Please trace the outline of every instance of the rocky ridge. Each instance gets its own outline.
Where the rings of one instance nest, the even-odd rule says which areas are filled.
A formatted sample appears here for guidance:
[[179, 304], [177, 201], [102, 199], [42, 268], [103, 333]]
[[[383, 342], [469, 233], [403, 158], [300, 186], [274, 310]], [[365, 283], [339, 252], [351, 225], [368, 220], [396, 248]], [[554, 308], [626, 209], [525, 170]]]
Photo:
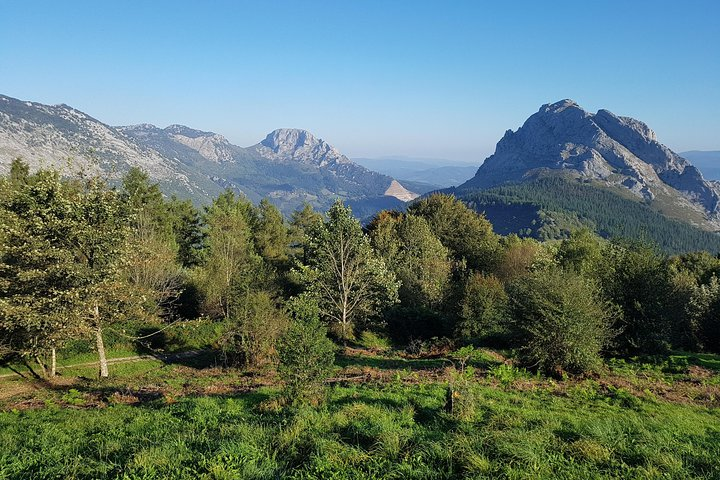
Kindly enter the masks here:
[[458, 191], [488, 188], [508, 183], [521, 182], [543, 175], [561, 174], [625, 190], [637, 198], [666, 211], [674, 210], [679, 218], [683, 216], [683, 212], [702, 215], [704, 229], [720, 229], [720, 189], [717, 182], [705, 180], [698, 169], [658, 141], [655, 134], [645, 123], [628, 117], [618, 116], [606, 110], [600, 110], [594, 114], [586, 111], [573, 101], [567, 99], [554, 103], [544, 105], [516, 131], [508, 130], [498, 143], [494, 154], [486, 159], [473, 178], [458, 187]]
[[0, 171], [6, 171], [14, 158], [21, 157], [34, 168], [45, 167], [57, 168], [66, 173], [101, 173], [115, 180], [131, 167], [140, 167], [167, 192], [194, 199], [199, 203], [205, 203], [224, 189], [230, 188], [244, 194], [255, 202], [267, 196], [287, 214], [307, 201], [318, 209], [326, 209], [337, 197], [347, 200], [367, 212], [383, 206], [395, 207], [414, 196], [392, 178], [367, 169], [354, 163], [329, 144], [302, 129], [279, 129], [272, 132], [259, 144], [245, 148], [234, 145], [221, 135], [178, 125], [161, 128], [148, 124], [112, 127], [66, 105], [51, 106], [23, 101], [0, 95]]

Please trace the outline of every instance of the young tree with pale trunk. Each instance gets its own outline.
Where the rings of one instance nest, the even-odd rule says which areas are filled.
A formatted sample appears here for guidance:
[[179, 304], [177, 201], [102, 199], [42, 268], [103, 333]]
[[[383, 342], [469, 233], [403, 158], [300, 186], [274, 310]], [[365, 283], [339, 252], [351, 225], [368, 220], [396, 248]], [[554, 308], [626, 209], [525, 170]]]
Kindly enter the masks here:
[[384, 262], [373, 250], [359, 223], [352, 215], [351, 209], [338, 200], [327, 213], [328, 221], [317, 225], [308, 231], [307, 264], [301, 267], [301, 275], [308, 287], [308, 291], [317, 301], [321, 309], [321, 315], [330, 322], [337, 336], [344, 341], [354, 338], [354, 328], [357, 323], [364, 321], [376, 314], [384, 307], [392, 305], [398, 301], [398, 283], [395, 277], [386, 267]]

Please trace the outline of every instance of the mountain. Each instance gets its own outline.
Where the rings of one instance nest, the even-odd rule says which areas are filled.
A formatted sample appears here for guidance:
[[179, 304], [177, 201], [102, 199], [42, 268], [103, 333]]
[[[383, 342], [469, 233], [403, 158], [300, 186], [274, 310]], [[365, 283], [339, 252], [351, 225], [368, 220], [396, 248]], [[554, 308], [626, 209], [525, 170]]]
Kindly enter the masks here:
[[368, 168], [402, 180], [405, 185], [411, 185], [413, 189], [421, 193], [460, 184], [472, 177], [477, 170], [477, 166], [468, 163], [444, 159], [397, 157], [382, 157], [378, 158], [352, 158], [355, 162]]
[[83, 172], [94, 174], [101, 173], [116, 181], [131, 167], [136, 166], [146, 171], [153, 180], [159, 182], [165, 193], [192, 198], [198, 203], [206, 203], [227, 187], [242, 193], [255, 202], [267, 197], [286, 214], [308, 202], [318, 209], [325, 209], [338, 197], [350, 203], [366, 216], [381, 208], [403, 208], [406, 201], [418, 197], [392, 177], [372, 171], [353, 162], [325, 141], [304, 130], [292, 129], [277, 129], [256, 145], [244, 148], [232, 144], [222, 135], [178, 125], [162, 128], [149, 124], [112, 127], [66, 105], [51, 106], [0, 96], [0, 171], [7, 171], [13, 158], [21, 157], [33, 167], [55, 167], [68, 174]]
[[653, 131], [640, 121], [601, 110], [594, 114], [586, 111], [569, 99], [555, 103], [544, 105], [516, 131], [508, 130], [498, 143], [494, 154], [487, 158], [471, 179], [455, 188], [447, 189], [479, 212], [484, 212], [499, 234], [515, 233], [544, 240], [565, 237], [574, 229], [588, 227], [605, 237], [622, 237], [652, 242], [671, 253], [703, 249], [720, 253], [720, 189], [717, 182], [704, 179], [700, 171], [686, 159], [659, 143]]
[[685, 152], [681, 152], [680, 156], [690, 161], [701, 170], [701, 171], [706, 178], [714, 180], [720, 180], [720, 151], [689, 151]]
[[494, 154], [487, 158], [472, 178], [457, 188], [458, 193], [515, 183], [551, 176], [590, 183], [643, 203], [666, 216], [709, 230], [720, 230], [720, 184], [704, 179], [699, 170], [688, 161], [658, 142], [654, 132], [643, 122], [627, 117], [618, 116], [606, 110], [601, 110], [594, 114], [584, 110], [572, 100], [564, 100], [556, 103], [544, 105], [515, 132], [508, 130], [498, 143]]
[[7, 172], [13, 158], [21, 157], [34, 168], [45, 167], [57, 168], [67, 173], [77, 173], [96, 174], [105, 171], [112, 179], [131, 167], [140, 167], [154, 179], [162, 184], [166, 192], [189, 196], [212, 196], [221, 190], [213, 182], [196, 174], [175, 158], [165, 156], [154, 150], [143, 146], [126, 137], [121, 130], [107, 125], [86, 114], [66, 105], [49, 106], [33, 102], [27, 102], [0, 95], [0, 172]]

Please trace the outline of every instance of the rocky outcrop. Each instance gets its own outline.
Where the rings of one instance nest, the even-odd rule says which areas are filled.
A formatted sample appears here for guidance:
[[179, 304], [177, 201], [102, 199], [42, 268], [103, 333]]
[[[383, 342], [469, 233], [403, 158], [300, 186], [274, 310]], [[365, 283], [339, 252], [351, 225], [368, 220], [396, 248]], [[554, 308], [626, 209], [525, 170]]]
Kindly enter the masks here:
[[720, 194], [714, 183], [705, 180], [699, 170], [658, 141], [654, 132], [643, 122], [627, 117], [618, 116], [606, 110], [601, 110], [594, 114], [586, 111], [571, 99], [544, 105], [515, 132], [508, 130], [498, 143], [494, 154], [486, 159], [472, 179], [457, 189], [486, 188], [549, 174], [562, 174], [596, 181], [607, 185], [625, 188], [634, 195], [650, 203], [658, 201], [673, 203], [680, 208], [702, 213], [713, 228], [720, 227]]
[[334, 147], [306, 130], [298, 129], [279, 129], [268, 134], [264, 140], [255, 146], [248, 148], [269, 161], [284, 164], [313, 166], [334, 174], [358, 185], [364, 185], [373, 196], [391, 196], [403, 201], [408, 201], [418, 197], [418, 195], [405, 189], [399, 182], [388, 176], [372, 171], [353, 162]]
[[336, 149], [323, 140], [317, 138], [308, 131], [300, 129], [278, 129], [268, 134], [263, 141], [251, 148], [256, 150], [262, 156], [270, 160], [281, 162], [290, 162], [310, 164], [322, 167], [339, 164], [352, 164], [350, 160]]
[[130, 167], [140, 167], [155, 179], [168, 184], [168, 190], [183, 195], [206, 194], [206, 185], [194, 183], [190, 174], [179, 161], [164, 156], [152, 149], [144, 147], [126, 136], [123, 132], [67, 105], [46, 105], [34, 102], [27, 102], [0, 95], [0, 171], [7, 171], [12, 159], [20, 157], [33, 168], [55, 168], [65, 173], [102, 174], [111, 180], [116, 179]]

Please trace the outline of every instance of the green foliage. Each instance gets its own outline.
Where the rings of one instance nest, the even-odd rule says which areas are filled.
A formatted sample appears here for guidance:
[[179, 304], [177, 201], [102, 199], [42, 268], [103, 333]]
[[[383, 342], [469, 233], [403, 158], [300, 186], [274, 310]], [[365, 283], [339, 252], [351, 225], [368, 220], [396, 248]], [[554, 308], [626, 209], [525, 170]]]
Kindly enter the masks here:
[[[2, 349], [21, 354], [59, 345], [71, 336], [91, 332], [95, 334], [102, 364], [103, 355], [102, 334], [103, 324], [117, 320], [125, 307], [134, 303], [132, 290], [123, 279], [122, 268], [127, 257], [128, 213], [114, 190], [110, 190], [102, 180], [62, 181], [56, 172], [41, 171], [25, 178], [2, 182], [2, 244], [0, 274], [4, 276], [0, 288], [5, 288], [2, 305], [0, 343], [7, 345], [9, 338], [12, 345]], [[106, 366], [100, 370], [102, 375], [107, 375]]]
[[51, 347], [61, 345], [80, 325], [75, 321], [79, 294], [75, 280], [77, 272], [74, 252], [60, 240], [64, 234], [66, 210], [62, 200], [65, 196], [65, 187], [56, 174], [45, 171], [28, 177], [26, 166], [17, 161], [13, 163], [15, 175], [10, 181], [0, 180], [0, 328], [0, 359], [9, 356], [34, 356]]
[[583, 274], [592, 276], [597, 274], [601, 264], [604, 260], [603, 255], [603, 244], [600, 238], [587, 229], [580, 229], [572, 232], [569, 237], [561, 242], [557, 254], [561, 266], [565, 268], [572, 268]]
[[377, 216], [371, 227], [370, 234], [373, 245], [400, 282], [399, 299], [405, 307], [437, 309], [446, 299], [450, 286], [452, 266], [448, 251], [433, 233], [425, 219], [410, 214], [395, 216], [388, 214]]
[[253, 236], [255, 245], [260, 256], [265, 260], [273, 264], [278, 265], [287, 260], [289, 247], [290, 243], [288, 230], [284, 223], [283, 217], [279, 210], [266, 199], [262, 199], [258, 207], [253, 226]]
[[466, 261], [469, 268], [484, 271], [492, 271], [497, 262], [498, 238], [493, 232], [491, 224], [483, 216], [469, 209], [452, 195], [435, 194], [413, 203], [407, 210], [410, 214], [424, 218], [430, 227], [430, 229], [449, 250], [456, 261]]
[[291, 216], [289, 230], [289, 236], [292, 255], [297, 258], [302, 262], [307, 262], [305, 252], [308, 241], [307, 232], [314, 231], [322, 226], [323, 222], [323, 218], [322, 214], [315, 212], [310, 204], [305, 203], [302, 209], [295, 210]]
[[171, 221], [171, 225], [177, 247], [178, 262], [184, 267], [193, 267], [202, 263], [202, 254], [204, 245], [205, 235], [202, 229], [202, 218], [200, 212], [195, 208], [190, 200], [180, 200], [174, 195], [168, 203], [168, 214]]
[[687, 307], [688, 323], [688, 328], [693, 339], [697, 342], [695, 346], [703, 348], [707, 351], [716, 353], [720, 353], [720, 282], [717, 277], [712, 276], [708, 283], [697, 286], [693, 288]]
[[599, 275], [601, 288], [608, 299], [620, 308], [622, 315], [618, 320], [616, 327], [621, 332], [617, 339], [616, 349], [623, 353], [655, 353], [667, 351], [672, 345], [672, 324], [682, 312], [682, 306], [675, 303], [678, 298], [673, 293], [672, 277], [664, 256], [648, 246], [635, 243], [613, 243], [604, 249], [602, 267]]
[[299, 272], [310, 293], [320, 305], [322, 314], [330, 323], [338, 337], [344, 340], [353, 339], [355, 326], [366, 321], [379, 313], [381, 309], [397, 302], [398, 284], [392, 272], [388, 271], [384, 261], [375, 254], [359, 223], [352, 215], [351, 210], [338, 200], [328, 212], [328, 222], [316, 225], [309, 233], [309, 239], [306, 252], [307, 264], [303, 265]]
[[277, 341], [287, 329], [288, 321], [284, 314], [276, 307], [273, 300], [267, 292], [254, 292], [247, 295], [239, 308], [233, 309], [233, 315], [225, 324], [226, 331], [221, 341], [222, 346], [225, 353], [246, 366], [258, 367], [275, 361]]
[[20, 158], [15, 158], [11, 163], [10, 169], [9, 182], [16, 185], [26, 183], [30, 175], [29, 165]]
[[210, 314], [227, 318], [232, 316], [232, 310], [235, 305], [234, 299], [237, 292], [245, 292], [256, 282], [258, 271], [262, 270], [262, 259], [255, 253], [250, 226], [252, 221], [252, 206], [249, 201], [236, 197], [232, 191], [227, 191], [216, 199], [206, 212], [207, 236], [207, 253], [202, 273], [201, 287], [203, 291], [205, 310]]
[[[627, 198], [607, 189], [554, 177], [540, 179], [519, 184], [503, 186], [481, 191], [460, 192], [460, 199], [479, 212], [486, 212], [493, 223], [497, 232], [503, 234], [516, 233], [521, 229], [530, 228], [533, 237], [543, 240], [565, 238], [574, 230], [584, 226], [607, 238], [626, 238], [638, 241], [651, 241], [667, 253], [678, 253], [700, 250], [707, 250], [714, 254], [720, 251], [720, 238], [713, 233], [696, 228], [687, 223], [672, 220], [635, 199]], [[510, 222], [519, 214], [513, 210], [521, 207], [532, 212], [524, 223], [517, 225]]]
[[361, 332], [358, 338], [358, 344], [368, 349], [376, 351], [385, 351], [389, 350], [392, 346], [390, 340], [386, 337], [378, 333], [367, 330]]
[[502, 385], [507, 386], [511, 385], [515, 381], [529, 376], [527, 371], [518, 368], [510, 364], [503, 363], [492, 367], [488, 371], [488, 376], [499, 381]]
[[520, 345], [521, 357], [525, 364], [553, 374], [561, 374], [565, 371], [579, 373], [597, 369], [601, 363], [601, 353], [613, 336], [612, 326], [616, 310], [602, 298], [599, 290], [594, 283], [574, 272], [552, 269], [521, 278], [510, 285], [509, 290], [511, 312]]
[[495, 276], [478, 273], [474, 273], [466, 281], [460, 316], [456, 329], [457, 336], [466, 341], [491, 337], [502, 335], [507, 329], [507, 312], [508, 298], [503, 284]]
[[319, 309], [314, 301], [305, 295], [291, 299], [288, 303], [288, 309], [292, 317], [292, 322], [287, 330], [280, 339], [277, 347], [280, 363], [278, 371], [285, 384], [285, 397], [294, 403], [315, 402], [321, 399], [324, 381], [331, 372], [334, 361], [335, 347], [331, 340], [327, 337], [326, 330], [319, 318]]
[[468, 374], [469, 377], [472, 377], [474, 373], [474, 369], [468, 364], [471, 362], [485, 359], [484, 358], [484, 352], [475, 348], [473, 345], [468, 345], [449, 353], [448, 357], [457, 362], [458, 368], [461, 374]]
[[500, 244], [499, 260], [495, 272], [500, 279], [506, 282], [528, 274], [534, 269], [537, 264], [542, 263], [543, 245], [531, 238], [521, 238], [515, 235], [510, 235], [501, 239]]
[[148, 175], [137, 168], [132, 168], [123, 178], [123, 188], [119, 199], [129, 211], [132, 221], [132, 231], [128, 242], [132, 245], [124, 268], [131, 283], [143, 292], [145, 299], [145, 309], [152, 314], [161, 315], [167, 313], [162, 309], [169, 306], [180, 293], [182, 280], [180, 266], [177, 262], [178, 250], [172, 230], [172, 220], [158, 184], [151, 184]]

